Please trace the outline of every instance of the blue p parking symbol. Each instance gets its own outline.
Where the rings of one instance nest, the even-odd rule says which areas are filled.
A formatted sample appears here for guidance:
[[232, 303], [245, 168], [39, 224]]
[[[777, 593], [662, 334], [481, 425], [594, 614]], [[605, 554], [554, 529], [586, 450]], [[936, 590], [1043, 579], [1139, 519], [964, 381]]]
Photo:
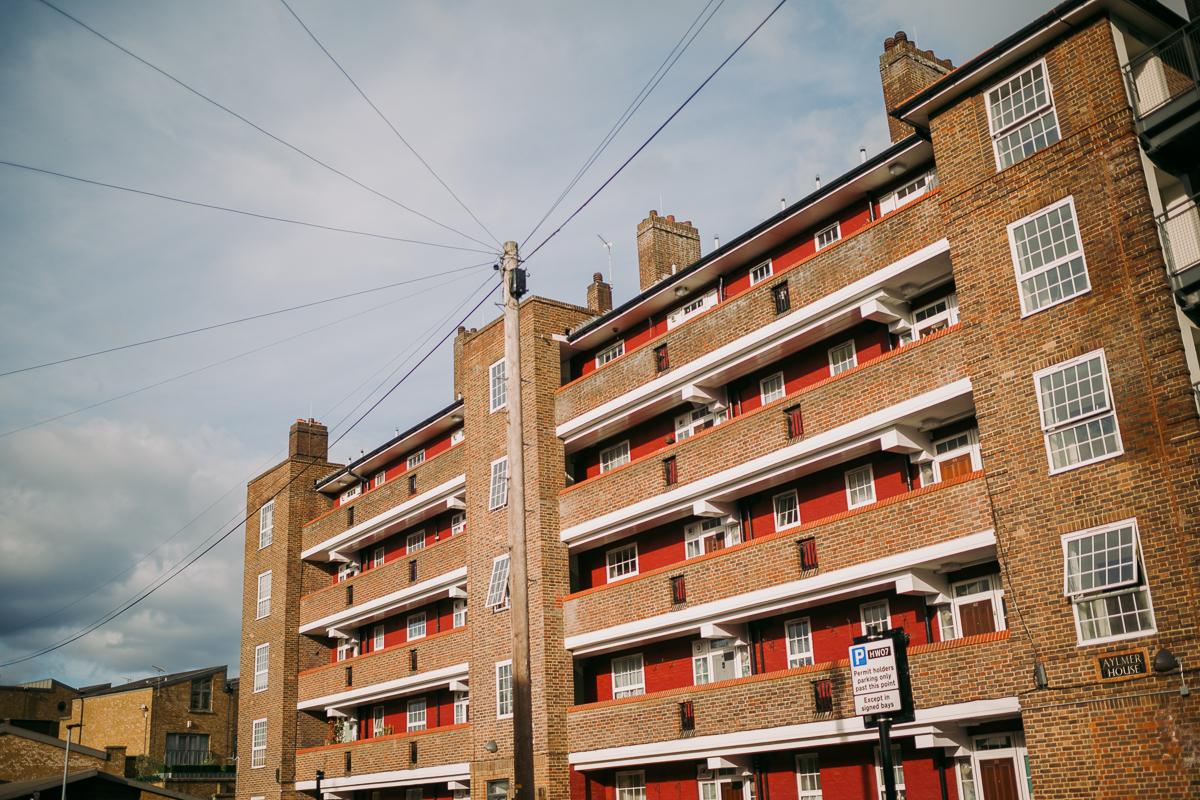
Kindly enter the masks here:
[[867, 649], [865, 645], [860, 645], [850, 648], [851, 664], [853, 666], [864, 666], [867, 662]]

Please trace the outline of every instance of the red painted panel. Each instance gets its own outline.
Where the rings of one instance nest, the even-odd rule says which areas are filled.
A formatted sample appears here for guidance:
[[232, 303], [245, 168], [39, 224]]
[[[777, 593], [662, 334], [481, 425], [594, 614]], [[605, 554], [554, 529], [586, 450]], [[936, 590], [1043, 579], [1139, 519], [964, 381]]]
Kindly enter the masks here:
[[674, 440], [674, 419], [677, 414], [682, 413], [682, 409], [675, 409], [659, 415], [596, 445], [582, 450], [575, 456], [577, 481], [598, 476], [600, 472], [599, 457], [600, 451], [627, 439], [630, 441], [630, 455], [632, 460], [662, 450], [669, 442]]
[[[381, 469], [385, 474], [385, 483], [396, 479], [408, 471], [407, 462], [408, 456], [418, 451], [419, 447], [401, 455], [396, 461], [387, 464]], [[450, 449], [451, 432], [444, 435], [424, 445], [426, 461], [443, 452]], [[378, 470], [367, 476], [363, 491], [364, 495], [374, 490], [374, 478]], [[334, 500], [334, 508], [341, 506], [340, 497]]]
[[426, 729], [433, 729], [453, 725], [453, 695], [447, 689], [427, 694], [388, 700], [383, 703], [364, 705], [357, 708], [360, 740], [372, 738], [373, 724], [373, 710], [376, 705], [384, 705], [385, 726], [391, 726], [393, 734], [405, 733], [407, 729], [407, 700], [423, 697], [426, 701]]

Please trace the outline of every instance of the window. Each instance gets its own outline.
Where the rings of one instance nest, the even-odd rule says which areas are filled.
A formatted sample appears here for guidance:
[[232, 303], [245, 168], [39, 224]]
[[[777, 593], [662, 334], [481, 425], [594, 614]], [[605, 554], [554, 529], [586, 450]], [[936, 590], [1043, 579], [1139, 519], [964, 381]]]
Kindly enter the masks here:
[[455, 691], [453, 694], [453, 700], [454, 724], [466, 724], [469, 720], [469, 695], [467, 691]]
[[261, 506], [259, 510], [259, 549], [265, 548], [271, 544], [273, 540], [273, 522], [274, 498]]
[[464, 429], [460, 427], [451, 432], [450, 441], [451, 448], [464, 440]]
[[749, 676], [751, 672], [748, 646], [733, 639], [700, 639], [693, 642], [693, 670], [694, 686], [720, 681]]
[[423, 448], [409, 455], [406, 460], [406, 469], [412, 469], [425, 462], [426, 455], [425, 451]]
[[361, 495], [362, 489], [361, 483], [357, 483], [343, 491], [340, 496], [340, 503], [344, 504], [356, 498]]
[[422, 697], [420, 698], [412, 698], [407, 701], [406, 716], [406, 729], [408, 732], [425, 730], [427, 725], [427, 708], [426, 699]]
[[810, 622], [809, 618], [802, 618], [786, 622], [786, 632], [788, 663], [790, 669], [815, 663], [814, 656]]
[[912, 315], [913, 319], [913, 325], [911, 333], [907, 336], [901, 336], [901, 342], [906, 343], [937, 332], [958, 323], [959, 318], [956, 293], [952, 293], [947, 296], [914, 310]]
[[955, 759], [959, 792], [959, 797], [963, 800], [978, 800], [977, 790], [974, 778], [974, 771], [971, 757], [960, 757]]
[[501, 780], [491, 780], [486, 782], [486, 791], [485, 800], [508, 800], [509, 795], [508, 791], [509, 787], [509, 783], [506, 778]]
[[359, 574], [359, 566], [358, 562], [352, 561], [344, 561], [339, 564], [337, 572], [337, 582], [340, 583], [346, 581]]
[[489, 411], [494, 412], [506, 406], [506, 372], [504, 360], [502, 359], [490, 365], [489, 370], [490, 404]]
[[801, 523], [798, 504], [798, 497], [796, 489], [773, 496], [773, 505], [776, 531], [799, 525]]
[[[892, 745], [892, 765], [895, 785], [897, 792], [897, 797], [901, 800], [905, 800], [906, 794], [901, 749], [899, 745]], [[875, 773], [878, 795], [881, 798], [885, 797], [883, 776], [879, 748], [875, 747]]]
[[513, 714], [512, 671], [512, 661], [505, 661], [496, 663], [496, 688], [497, 718], [510, 718]]
[[836, 222], [835, 223], [818, 231], [815, 235], [815, 249], [818, 251], [832, 244], [841, 238], [840, 223]]
[[1154, 632], [1155, 627], [1152, 607], [1144, 572], [1136, 521], [1132, 519], [1115, 524], [1063, 536], [1064, 576], [1064, 594], [1072, 600], [1079, 644], [1109, 641], [1135, 637]]
[[848, 507], [853, 508], [874, 503], [876, 499], [872, 466], [868, 464], [862, 467], [845, 472], [845, 483]]
[[863, 635], [880, 633], [891, 628], [889, 603], [886, 599], [879, 601], [860, 605], [860, 615]]
[[978, 432], [974, 427], [968, 430], [934, 442], [934, 455], [932, 460], [925, 461], [919, 464], [921, 485], [928, 486], [942, 481], [967, 475], [982, 468], [979, 451]]
[[760, 391], [760, 401], [763, 406], [780, 399], [786, 395], [784, 376], [783, 372], [777, 372], [759, 381]]
[[669, 351], [667, 343], [654, 348], [655, 368], [657, 372], [662, 372], [670, 369]]
[[814, 753], [796, 754], [795, 761], [798, 792], [798, 800], [822, 800], [823, 796], [821, 788], [818, 754]]
[[776, 315], [780, 315], [790, 310], [790, 295], [788, 285], [785, 281], [771, 288], [773, 304]]
[[752, 268], [749, 273], [750, 286], [753, 286], [772, 276], [773, 272], [773, 264], [769, 260]]
[[406, 536], [406, 553], [411, 554], [424, 549], [426, 544], [426, 532], [422, 529], [411, 533]]
[[375, 474], [373, 481], [373, 488], [378, 488], [383, 485], [386, 481], [386, 472], [382, 470]]
[[611, 659], [612, 695], [614, 699], [645, 694], [643, 659], [641, 653], [628, 656]]
[[348, 639], [343, 639], [337, 647], [335, 653], [336, 661], [340, 662], [355, 657], [359, 656], [359, 644], [356, 640]]
[[599, 368], [625, 354], [625, 344], [623, 340], [620, 340], [598, 352], [595, 358], [595, 366]]
[[685, 526], [685, 558], [689, 559], [742, 542], [740, 523], [736, 521], [725, 522], [722, 518], [708, 518]]
[[252, 745], [251, 768], [260, 768], [265, 767], [266, 763], [267, 731], [267, 718], [254, 720], [252, 723]]
[[646, 794], [644, 772], [640, 770], [636, 771], [629, 771], [617, 772], [615, 776], [615, 800], [646, 800]]
[[839, 374], [857, 366], [856, 350], [854, 340], [848, 340], [828, 350], [828, 359], [831, 376]]
[[256, 693], [264, 691], [268, 688], [269, 664], [269, 655], [270, 643], [266, 643], [256, 646], [254, 657], [254, 675], [253, 692]]
[[494, 510], [504, 507], [507, 503], [508, 487], [507, 458], [503, 457], [491, 463], [490, 476], [489, 510]]
[[986, 97], [990, 130], [993, 140], [997, 169], [1002, 170], [1059, 141], [1060, 135], [1044, 60], [1040, 61], [1021, 73], [987, 92]]
[[386, 558], [386, 549], [384, 545], [378, 545], [373, 550], [371, 562], [372, 568], [380, 567], [384, 565]]
[[385, 707], [382, 705], [377, 705], [372, 707], [372, 720], [371, 737], [377, 737], [387, 735], [386, 730], [386, 724]]
[[384, 623], [378, 623], [373, 626], [372, 643], [371, 651], [376, 652], [384, 649], [386, 645], [386, 628]]
[[487, 608], [503, 609], [508, 607], [508, 590], [509, 554], [504, 554], [494, 559], [485, 606]]
[[1020, 296], [1022, 317], [1089, 291], [1090, 283], [1077, 227], [1073, 199], [1069, 197], [1062, 201], [1008, 226], [1010, 244]]
[[271, 586], [272, 572], [269, 570], [257, 576], [257, 596], [256, 619], [261, 619], [269, 616], [270, 612]]
[[466, 521], [466, 513], [461, 511], [453, 514], [451, 518], [450, 530], [452, 535], [457, 535], [462, 533], [465, 531]]
[[453, 600], [452, 625], [453, 629], [465, 626], [467, 621], [467, 600], [464, 598], [457, 598]]
[[1112, 406], [1105, 357], [1102, 349], [1035, 374], [1042, 427], [1052, 474], [1063, 470], [1117, 456], [1123, 452], [1115, 414]]
[[407, 618], [406, 642], [426, 637], [426, 612], [422, 611], [409, 614]]
[[606, 558], [607, 582], [612, 582], [621, 578], [638, 574], [638, 558], [636, 542], [631, 542], [622, 546], [607, 551]]
[[880, 214], [886, 214], [899, 208], [931, 191], [937, 184], [936, 173], [932, 170], [898, 188], [880, 199]]
[[714, 288], [671, 312], [667, 317], [667, 329], [670, 330], [688, 320], [717, 305], [718, 301], [718, 291]]
[[191, 680], [189, 710], [194, 711], [212, 711], [212, 676], [209, 675]]
[[210, 755], [210, 734], [184, 733], [167, 733], [166, 741], [165, 763], [170, 766], [176, 766], [180, 765], [193, 766], [209, 763]]
[[628, 440], [626, 440], [600, 451], [599, 458], [600, 472], [603, 473], [630, 462], [630, 445]]
[[723, 408], [718, 409], [715, 404], [696, 408], [675, 417], [675, 436], [678, 441], [688, 438], [698, 432], [722, 423], [728, 419], [727, 409]]

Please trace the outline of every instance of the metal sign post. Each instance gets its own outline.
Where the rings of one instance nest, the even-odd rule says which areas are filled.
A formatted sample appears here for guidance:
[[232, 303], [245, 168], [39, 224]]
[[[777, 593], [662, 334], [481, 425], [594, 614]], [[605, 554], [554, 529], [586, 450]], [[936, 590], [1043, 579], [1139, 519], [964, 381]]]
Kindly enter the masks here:
[[854, 643], [849, 649], [852, 687], [856, 714], [863, 716], [865, 727], [879, 727], [880, 767], [883, 780], [885, 800], [897, 800], [897, 794], [891, 744], [891, 727], [894, 722], [906, 722], [914, 720], [913, 703], [907, 657], [908, 636], [901, 627], [854, 638]]

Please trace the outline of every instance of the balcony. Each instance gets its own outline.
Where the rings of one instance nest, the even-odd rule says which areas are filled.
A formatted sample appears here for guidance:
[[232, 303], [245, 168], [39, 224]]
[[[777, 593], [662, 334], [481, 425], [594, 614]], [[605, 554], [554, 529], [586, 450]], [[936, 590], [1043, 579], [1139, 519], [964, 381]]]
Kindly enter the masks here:
[[[300, 634], [341, 638], [351, 638], [355, 628], [376, 622], [404, 611], [446, 598], [466, 598], [467, 567], [463, 566], [416, 583], [406, 583], [393, 591], [371, 600], [342, 607], [339, 611], [308, 621], [302, 621], [299, 627]], [[396, 578], [409, 576], [393, 569], [390, 574]], [[381, 573], [386, 571], [386, 567], [379, 569]]]
[[[623, 759], [628, 763], [703, 757], [711, 747], [717, 755], [809, 746], [819, 736], [842, 741], [876, 739], [877, 732], [866, 729], [854, 712], [848, 661], [842, 660], [646, 695], [576, 706], [568, 710], [570, 763], [578, 769], [598, 769], [606, 760]], [[939, 716], [948, 730], [966, 719], [975, 725], [989, 714], [1016, 714], [1015, 695], [1029, 686], [1028, 661], [1015, 655], [1009, 632], [1003, 631], [910, 648], [909, 655], [917, 723], [936, 727]], [[832, 691], [830, 710], [818, 709], [814, 683], [827, 680]], [[680, 704], [690, 702], [690, 730], [682, 729]]]
[[296, 752], [295, 771], [298, 778], [296, 790], [311, 792], [315, 790], [315, 782], [308, 778], [321, 769], [324, 773], [323, 789], [328, 792], [342, 794], [394, 786], [412, 786], [431, 783], [465, 782], [470, 780], [470, 767], [466, 759], [472, 751], [469, 723], [418, 732], [396, 734], [348, 743], [299, 748]]
[[[404, 556], [388, 562], [382, 566], [369, 569], [345, 581], [328, 584], [301, 597], [299, 623], [302, 629], [314, 622], [349, 609], [360, 608], [411, 586], [462, 568], [467, 562], [467, 532], [432, 544], [410, 556]], [[346, 589], [353, 585], [355, 603], [351, 607], [346, 605]], [[415, 562], [416, 580], [412, 579]]]
[[1200, 150], [1200, 20], [1195, 20], [1130, 59], [1123, 69], [1128, 89], [1133, 101], [1135, 122], [1139, 137], [1148, 156], [1161, 167], [1176, 174], [1195, 168], [1197, 154]]
[[[748, 494], [748, 490], [734, 494], [722, 483], [741, 480], [742, 466], [795, 449], [798, 474], [806, 474], [864, 453], [884, 445], [865, 445], [858, 441], [883, 425], [904, 423], [919, 427], [924, 420], [952, 414], [943, 397], [934, 390], [963, 380], [965, 359], [959, 328], [952, 328], [918, 341], [760, 408], [606, 473], [567, 488], [560, 494], [560, 517], [564, 540], [574, 546], [582, 543], [577, 535], [602, 511], [615, 520], [640, 501], [660, 501], [677, 494], [688, 494], [687, 487], [709, 482], [714, 485], [704, 499], [725, 501]], [[784, 410], [800, 405], [805, 437], [798, 442], [789, 439]], [[661, 459], [673, 455], [680, 489], [665, 493]], [[673, 516], [681, 517], [690, 513], [692, 499], [681, 503]], [[898, 410], [907, 404], [913, 406], [908, 412]], [[887, 418], [871, 421], [880, 412]], [[962, 398], [950, 405], [963, 406]]]
[[[439, 672], [462, 662], [469, 656], [470, 640], [465, 634], [468, 628], [463, 626], [434, 634], [422, 639], [397, 645], [375, 652], [301, 671], [299, 675], [298, 698], [303, 702], [331, 695], [346, 689], [345, 667], [352, 667], [354, 686], [365, 689], [401, 677], [407, 677], [426, 672]], [[412, 670], [412, 651], [416, 652], [417, 670]]]
[[[591, 433], [586, 429], [624, 415], [643, 413], [643, 404], [657, 401], [656, 393], [675, 392], [686, 382], [728, 380], [735, 376], [724, 374], [732, 368], [746, 373], [761, 365], [753, 362], [765, 353], [774, 358], [812, 343], [814, 336], [828, 336], [857, 322], [854, 311], [881, 291], [902, 302], [950, 277], [951, 270], [935, 193], [931, 193], [798, 263], [777, 260], [775, 277], [718, 305], [708, 312], [626, 353], [623, 357], [559, 389], [556, 404], [558, 434], [570, 446], [583, 433], [604, 438], [606, 431]], [[772, 287], [788, 282], [793, 311], [777, 316], [771, 296]], [[653, 350], [667, 344], [671, 371], [659, 374]]]
[[1159, 233], [1163, 248], [1169, 281], [1177, 303], [1185, 314], [1193, 323], [1200, 324], [1200, 210], [1198, 206], [1200, 195], [1189, 197], [1156, 217]]
[[297, 704], [297, 710], [315, 713], [322, 712], [329, 717], [346, 717], [355, 707], [386, 700], [443, 689], [454, 691], [467, 691], [469, 664], [464, 661], [444, 668], [411, 673], [404, 677], [390, 677], [384, 681], [367, 685], [356, 685], [348, 689], [342, 682], [341, 690], [320, 696], [300, 700]]

